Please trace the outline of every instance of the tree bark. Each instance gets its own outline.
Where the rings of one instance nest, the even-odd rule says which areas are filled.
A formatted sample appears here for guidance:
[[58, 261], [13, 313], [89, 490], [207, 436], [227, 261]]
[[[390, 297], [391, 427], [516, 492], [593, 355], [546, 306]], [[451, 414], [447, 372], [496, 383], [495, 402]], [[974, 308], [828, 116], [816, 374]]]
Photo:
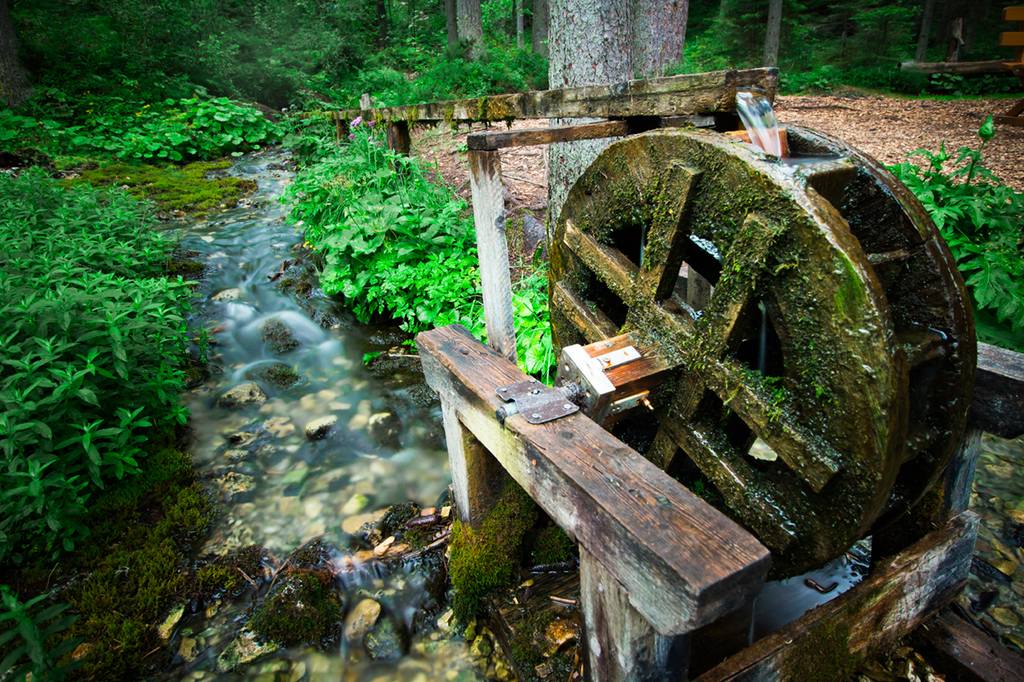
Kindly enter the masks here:
[[10, 107], [15, 107], [21, 104], [31, 95], [32, 89], [27, 72], [22, 65], [18, 56], [18, 42], [10, 12], [10, 0], [0, 0], [0, 100]]
[[456, 15], [456, 0], [443, 0], [446, 18], [447, 38], [447, 46], [450, 53], [454, 53], [458, 48], [459, 39], [458, 35]]
[[531, 20], [531, 26], [532, 48], [534, 53], [547, 57], [548, 55], [548, 39], [549, 13], [548, 0], [533, 0], [533, 8]]
[[778, 62], [779, 49], [781, 30], [782, 6], [782, 0], [770, 0], [769, 4], [766, 35], [764, 46], [764, 66], [776, 66]]
[[515, 12], [516, 36], [516, 43], [518, 48], [523, 48], [524, 44], [525, 24], [524, 0], [514, 0]]
[[458, 41], [468, 45], [468, 56], [472, 59], [478, 58], [483, 53], [482, 21], [480, 0], [456, 0], [456, 18]]
[[388, 36], [388, 21], [386, 0], [376, 0], [377, 37], [377, 46], [382, 47], [386, 44]]
[[926, 61], [928, 47], [935, 6], [935, 0], [924, 0], [924, 6], [919, 31], [914, 61], [917, 62], [922, 62]]
[[[635, 78], [662, 74], [665, 67], [681, 58], [689, 0], [550, 0], [549, 87], [554, 88], [615, 83]], [[549, 225], [554, 225], [569, 189], [583, 171], [614, 138], [599, 140], [552, 144], [548, 152]], [[594, 119], [554, 120], [553, 125], [583, 123]]]

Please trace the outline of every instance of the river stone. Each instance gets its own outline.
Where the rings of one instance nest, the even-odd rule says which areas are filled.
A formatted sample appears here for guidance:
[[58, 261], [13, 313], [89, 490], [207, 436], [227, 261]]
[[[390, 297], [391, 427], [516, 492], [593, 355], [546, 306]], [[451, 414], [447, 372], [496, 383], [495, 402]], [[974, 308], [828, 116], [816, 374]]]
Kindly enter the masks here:
[[262, 425], [264, 429], [276, 437], [283, 438], [294, 432], [296, 427], [287, 417], [277, 416], [264, 421]]
[[306, 438], [312, 441], [323, 439], [331, 432], [336, 425], [338, 420], [337, 416], [333, 415], [329, 415], [312, 420], [307, 423], [304, 430]]
[[1005, 627], [1012, 628], [1020, 624], [1020, 617], [1010, 609], [1006, 607], [998, 607], [990, 610], [989, 614], [996, 622]]
[[185, 637], [181, 639], [178, 650], [178, 653], [181, 658], [190, 663], [195, 660], [198, 653], [198, 642], [195, 638], [189, 637]]
[[270, 348], [274, 353], [283, 354], [298, 348], [300, 344], [289, 327], [283, 322], [277, 318], [273, 318], [264, 323], [262, 330], [262, 336], [263, 340]]
[[344, 504], [341, 510], [341, 513], [346, 516], [350, 516], [361, 513], [369, 504], [369, 498], [365, 495], [360, 493], [356, 493]]
[[229, 408], [244, 407], [252, 405], [261, 405], [267, 400], [267, 396], [257, 383], [251, 382], [245, 382], [227, 390], [217, 401], [218, 405]]
[[401, 634], [398, 628], [390, 618], [379, 619], [371, 631], [366, 634], [364, 645], [371, 659], [375, 660], [392, 661], [400, 659], [403, 654], [403, 646]]
[[158, 634], [161, 640], [165, 642], [169, 640], [175, 627], [181, 619], [184, 613], [185, 606], [182, 604], [173, 609], [157, 629]]
[[382, 445], [392, 447], [397, 447], [400, 430], [400, 421], [394, 413], [385, 411], [371, 415], [368, 421], [368, 429], [371, 435], [376, 441]]
[[341, 525], [342, 531], [350, 535], [362, 534], [365, 526], [368, 533], [377, 530], [377, 526], [387, 512], [387, 509], [382, 509], [375, 512], [359, 514], [345, 518]]
[[290, 365], [283, 362], [276, 362], [272, 363], [260, 365], [250, 370], [246, 373], [246, 378], [250, 378], [259, 380], [280, 389], [286, 389], [298, 383], [300, 377], [297, 371]]
[[365, 598], [356, 604], [346, 617], [344, 624], [344, 633], [347, 640], [351, 642], [361, 642], [365, 636], [376, 624], [381, 613], [382, 607], [376, 600]]
[[247, 450], [234, 448], [226, 450], [223, 454], [225, 458], [232, 463], [238, 463], [248, 458], [252, 453]]
[[241, 296], [242, 292], [240, 288], [229, 288], [218, 292], [211, 297], [211, 300], [217, 302], [229, 302], [238, 300]]
[[217, 671], [223, 673], [231, 672], [241, 665], [250, 663], [267, 654], [274, 652], [279, 648], [277, 644], [272, 642], [261, 643], [251, 630], [243, 629], [239, 634], [224, 650], [217, 659]]

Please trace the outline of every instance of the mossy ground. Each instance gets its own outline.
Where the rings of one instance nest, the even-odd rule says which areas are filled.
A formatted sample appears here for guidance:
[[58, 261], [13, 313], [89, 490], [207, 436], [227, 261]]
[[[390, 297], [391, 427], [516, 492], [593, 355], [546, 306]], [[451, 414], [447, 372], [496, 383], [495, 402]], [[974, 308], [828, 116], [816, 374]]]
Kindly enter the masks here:
[[169, 165], [132, 164], [119, 162], [101, 164], [81, 170], [78, 177], [66, 180], [68, 184], [88, 183], [97, 186], [124, 186], [135, 197], [153, 200], [160, 210], [170, 213], [182, 212], [194, 215], [203, 215], [222, 206], [234, 206], [239, 199], [252, 192], [256, 186], [254, 181], [232, 177], [206, 177], [213, 171], [226, 169], [232, 164], [229, 160], [195, 162], [183, 166]]
[[494, 507], [477, 529], [457, 521], [453, 525], [449, 571], [454, 592], [452, 602], [454, 613], [461, 622], [468, 622], [479, 610], [483, 599], [495, 590], [509, 585], [515, 579], [520, 564], [523, 542], [526, 534], [536, 521], [537, 509], [527, 493], [511, 480], [503, 490]]
[[94, 680], [137, 679], [162, 662], [162, 648], [155, 628], [175, 604], [183, 601], [192, 589], [187, 559], [193, 545], [204, 536], [215, 509], [194, 478], [190, 456], [169, 447], [155, 452], [143, 462], [143, 473], [114, 486], [94, 503], [88, 524], [95, 532], [69, 560], [76, 572], [86, 577], [71, 586], [63, 596], [79, 617], [68, 634], [86, 644], [75, 677]]

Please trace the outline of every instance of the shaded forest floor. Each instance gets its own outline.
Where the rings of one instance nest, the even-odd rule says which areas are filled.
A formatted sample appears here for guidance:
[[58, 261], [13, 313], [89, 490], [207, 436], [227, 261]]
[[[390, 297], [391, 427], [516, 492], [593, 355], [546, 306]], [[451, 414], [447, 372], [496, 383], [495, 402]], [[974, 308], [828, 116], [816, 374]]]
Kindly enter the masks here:
[[[1013, 104], [1009, 99], [930, 100], [850, 93], [816, 96], [779, 96], [776, 105], [779, 121], [811, 127], [832, 134], [888, 164], [899, 163], [918, 147], [936, 151], [944, 140], [951, 153], [962, 145], [977, 146], [980, 142], [976, 132], [988, 114], [1001, 113]], [[506, 204], [513, 216], [528, 210], [542, 220], [547, 201], [547, 178], [544, 146], [502, 150], [501, 156], [506, 189]], [[468, 129], [462, 126], [456, 134], [443, 126], [414, 131], [414, 153], [437, 163], [443, 178], [468, 200], [470, 195], [465, 148]], [[986, 165], [1009, 186], [1024, 192], [1024, 129], [997, 125], [997, 135], [985, 148]], [[546, 126], [546, 121], [517, 121], [512, 128]], [[478, 124], [472, 131], [484, 129]]]

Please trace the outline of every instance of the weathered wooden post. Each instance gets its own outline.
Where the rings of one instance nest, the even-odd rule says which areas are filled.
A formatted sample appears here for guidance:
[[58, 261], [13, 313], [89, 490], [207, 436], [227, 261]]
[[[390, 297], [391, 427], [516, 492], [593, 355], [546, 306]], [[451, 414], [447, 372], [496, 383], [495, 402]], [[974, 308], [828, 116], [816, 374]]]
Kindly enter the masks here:
[[389, 147], [396, 152], [408, 156], [411, 150], [411, 139], [409, 122], [404, 120], [394, 120], [389, 123], [387, 135]]

